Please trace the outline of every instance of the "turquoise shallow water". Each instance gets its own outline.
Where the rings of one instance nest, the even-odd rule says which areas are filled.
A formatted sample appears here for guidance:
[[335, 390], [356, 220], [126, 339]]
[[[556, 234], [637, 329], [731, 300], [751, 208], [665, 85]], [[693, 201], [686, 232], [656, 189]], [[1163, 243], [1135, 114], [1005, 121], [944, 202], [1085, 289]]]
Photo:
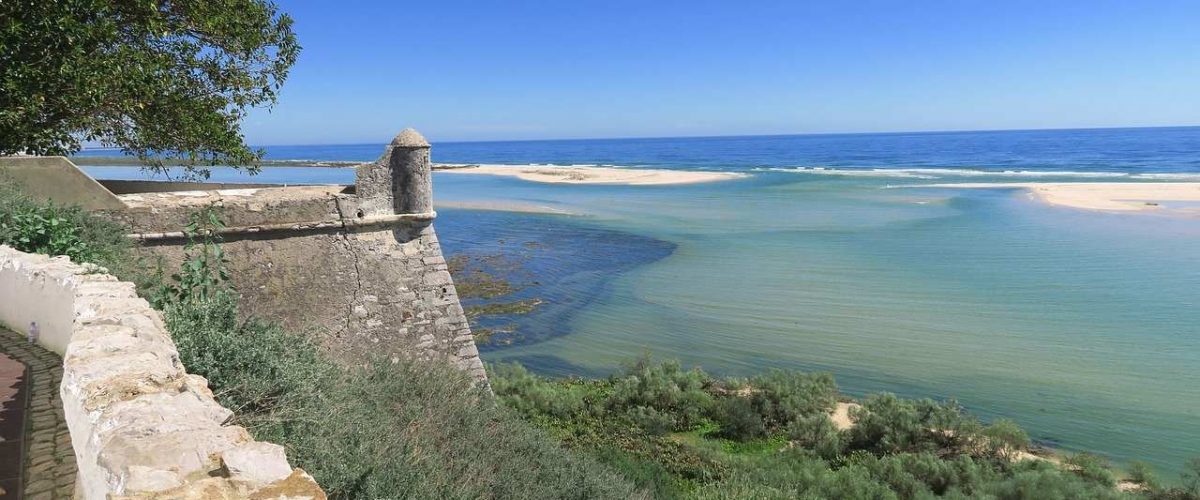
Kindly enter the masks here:
[[[1015, 190], [961, 190], [895, 187], [894, 180], [765, 173], [751, 180], [716, 185], [658, 188], [513, 185], [513, 181], [488, 178], [510, 198], [549, 204], [587, 215], [588, 224], [653, 236], [678, 245], [670, 256], [618, 275], [606, 295], [557, 325], [564, 334], [548, 340], [489, 352], [488, 359], [538, 359], [552, 372], [606, 371], [644, 350], [722, 372], [748, 374], [769, 366], [832, 371], [850, 394], [887, 390], [910, 396], [953, 397], [985, 417], [1009, 416], [1029, 428], [1036, 439], [1067, 449], [1100, 452], [1118, 460], [1145, 457], [1162, 470], [1177, 470], [1186, 458], [1200, 454], [1200, 333], [1200, 225], [1196, 221], [1151, 216], [1102, 214], [1046, 207]], [[438, 180], [441, 199], [473, 198], [478, 181], [443, 175]]]
[[[814, 161], [702, 161], [682, 143], [620, 144], [620, 149], [658, 148], [657, 162], [620, 161], [620, 150], [573, 142], [561, 163], [609, 163], [745, 171], [750, 177], [722, 183], [662, 187], [547, 185], [484, 175], [435, 174], [437, 203], [492, 201], [547, 206], [577, 214], [560, 216], [440, 209], [439, 232], [448, 251], [469, 251], [503, 239], [546, 278], [550, 303], [526, 319], [537, 324], [526, 340], [484, 350], [489, 361], [516, 359], [553, 374], [601, 374], [646, 351], [724, 373], [747, 374], [771, 367], [832, 371], [849, 395], [885, 390], [908, 396], [953, 397], [985, 418], [1013, 417], [1037, 439], [1068, 450], [1098, 452], [1119, 461], [1140, 457], [1167, 474], [1200, 451], [1200, 220], [1137, 214], [1112, 214], [1048, 207], [1013, 189], [967, 190], [921, 187], [923, 183], [1188, 179], [1199, 176], [1200, 134], [1190, 129], [1138, 139], [1111, 133], [1094, 138], [1020, 136], [1030, 146], [997, 152], [992, 135], [932, 160], [911, 151], [874, 170], [898, 138], [835, 138], [855, 154], [805, 150]], [[268, 169], [261, 181], [351, 182], [347, 169]], [[459, 145], [439, 161], [502, 163], [496, 146]], [[367, 159], [361, 155], [307, 150], [296, 158]], [[498, 151], [516, 150], [514, 163], [533, 163], [539, 155], [509, 143]], [[99, 177], [135, 176], [127, 169], [92, 168]], [[995, 167], [963, 166], [964, 158], [986, 158]], [[1083, 142], [1088, 153], [1065, 159], [1060, 156]], [[531, 251], [517, 242], [545, 243], [547, 250]], [[796, 170], [815, 165], [846, 169], [840, 171]], [[473, 150], [493, 152], [473, 160]], [[950, 136], [937, 144], [967, 140]], [[560, 160], [543, 152], [546, 163]]]

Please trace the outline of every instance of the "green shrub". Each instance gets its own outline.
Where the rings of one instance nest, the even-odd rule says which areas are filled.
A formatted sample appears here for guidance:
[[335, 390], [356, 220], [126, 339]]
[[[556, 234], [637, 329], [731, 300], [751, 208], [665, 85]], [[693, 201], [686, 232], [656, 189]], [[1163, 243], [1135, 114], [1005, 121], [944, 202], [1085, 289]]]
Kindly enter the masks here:
[[737, 396], [727, 396], [719, 399], [712, 407], [711, 416], [720, 426], [719, 435], [728, 438], [743, 441], [762, 437], [766, 435], [766, 427], [760, 414], [748, 399]]
[[[853, 416], [862, 429], [838, 432], [824, 410], [791, 420], [782, 433], [767, 428], [752, 395], [760, 389], [751, 381], [717, 380], [701, 374], [697, 377], [712, 397], [707, 422], [684, 434], [653, 435], [665, 429], [666, 423], [652, 423], [667, 414], [651, 406], [636, 407], [623, 413], [576, 411], [563, 418], [551, 417], [554, 405], [536, 405], [529, 418], [546, 426], [576, 453], [586, 453], [613, 467], [642, 489], [667, 498], [971, 498], [1024, 499], [1057, 498], [1115, 498], [1119, 495], [1102, 475], [1074, 473], [1044, 461], [1010, 462], [982, 444], [997, 443], [1003, 453], [1026, 444], [1028, 437], [1010, 421], [998, 420], [986, 429], [954, 403], [903, 400], [887, 394], [867, 398]], [[549, 379], [520, 370], [491, 370], [494, 387], [520, 387], [523, 394], [587, 389], [580, 396], [585, 408], [601, 401], [615, 407], [631, 398], [613, 398], [618, 383], [630, 384], [627, 374], [596, 382]], [[675, 365], [664, 368], [644, 365], [635, 371], [662, 380], [660, 373], [679, 373]], [[1171, 500], [1196, 500], [1173, 490], [1156, 497]], [[524, 404], [530, 397], [500, 398], [506, 403]], [[790, 448], [782, 442], [783, 437], [792, 441]]]
[[128, 232], [111, 221], [92, 215], [78, 207], [33, 200], [21, 192], [15, 181], [0, 177], [0, 244], [9, 245], [21, 251], [56, 256], [64, 255], [77, 263], [91, 263], [107, 268], [112, 273], [128, 278], [129, 272], [138, 267], [131, 254], [132, 244], [124, 235]]
[[989, 455], [1002, 460], [1010, 461], [1015, 459], [1020, 451], [1027, 449], [1031, 443], [1030, 436], [1013, 421], [1008, 419], [997, 419], [983, 429], [981, 433]]
[[163, 283], [153, 301], [157, 304], [195, 300], [203, 301], [212, 296], [225, 292], [230, 288], [229, 281], [228, 262], [220, 245], [220, 231], [226, 227], [222, 219], [222, 209], [217, 205], [211, 204], [189, 215], [189, 222], [184, 229], [187, 240], [184, 246], [184, 258], [179, 272], [171, 275], [172, 283]]
[[968, 451], [972, 444], [977, 442], [981, 427], [977, 420], [964, 414], [961, 407], [953, 403], [940, 403], [930, 400], [903, 400], [890, 393], [869, 396], [860, 406], [851, 410], [850, 415], [855, 424], [848, 433], [848, 448], [856, 450], [866, 450], [877, 454], [935, 452], [954, 454]]
[[1135, 460], [1129, 463], [1128, 467], [1129, 481], [1133, 483], [1138, 484], [1151, 489], [1157, 489], [1159, 485], [1158, 479], [1149, 465], [1144, 462]]
[[676, 419], [672, 415], [660, 412], [654, 408], [648, 407], [640, 406], [629, 410], [626, 414], [630, 421], [650, 435], [660, 436], [671, 432], [677, 425]]
[[752, 404], [762, 417], [765, 425], [770, 429], [782, 429], [795, 420], [829, 412], [836, 403], [837, 389], [832, 375], [825, 373], [804, 373], [796, 371], [771, 370], [766, 373], [751, 378], [749, 383], [752, 388], [749, 395]]
[[1110, 487], [1115, 485], [1116, 481], [1110, 466], [1106, 460], [1099, 456], [1088, 453], [1079, 453], [1066, 457], [1063, 461], [1070, 469], [1078, 475], [1089, 480], [1106, 485]]
[[584, 391], [574, 389], [568, 384], [549, 382], [529, 372], [522, 365], [514, 363], [503, 363], [488, 365], [489, 378], [494, 394], [503, 400], [507, 406], [526, 416], [546, 415], [558, 418], [567, 418], [587, 411], [584, 399]]
[[241, 321], [237, 315], [237, 296], [231, 293], [216, 293], [208, 299], [166, 304], [164, 311], [164, 321], [189, 372], [207, 377], [220, 403], [235, 411], [240, 424], [253, 428], [260, 422], [287, 417], [276, 414], [298, 412], [313, 401], [321, 381], [335, 375], [334, 366], [321, 356], [316, 346], [305, 337], [291, 334], [275, 324], [255, 319]]
[[246, 426], [257, 438], [285, 445], [296, 465], [311, 473], [333, 498], [480, 498], [628, 498], [636, 494], [631, 484], [594, 460], [570, 454], [505, 408], [497, 407], [460, 372], [442, 363], [374, 360], [368, 368], [343, 369], [327, 361], [312, 342], [260, 321], [238, 322], [234, 296], [223, 293], [166, 306], [165, 318], [188, 370], [208, 378], [221, 403], [238, 412], [238, 423]]
[[826, 476], [832, 473], [825, 461], [800, 453], [782, 452], [765, 457], [739, 457], [732, 465], [732, 469], [726, 478], [719, 482], [706, 483], [695, 490], [690, 497], [702, 499], [717, 499], [750, 498], [757, 499], [826, 498], [815, 495], [805, 495], [806, 491], [812, 489]]
[[811, 450], [821, 457], [827, 459], [832, 459], [842, 454], [842, 439], [841, 434], [831, 419], [826, 414], [817, 414], [798, 418], [789, 423], [786, 429], [788, 438], [797, 446]]
[[619, 414], [639, 406], [655, 409], [659, 412], [673, 416], [680, 430], [691, 428], [701, 423], [708, 407], [712, 404], [713, 398], [706, 389], [711, 383], [711, 378], [698, 369], [684, 370], [678, 361], [654, 363], [648, 358], [642, 358], [628, 368], [624, 374], [614, 378], [612, 382], [612, 393], [607, 402], [608, 408]]
[[612, 446], [604, 446], [592, 452], [597, 459], [610, 467], [653, 498], [679, 498], [685, 496], [687, 486], [687, 482], [665, 467], [655, 457], [649, 458], [643, 458]]
[[811, 486], [806, 489], [805, 496], [810, 498], [847, 499], [871, 499], [888, 500], [902, 498], [898, 494], [890, 489], [887, 484], [876, 480], [872, 477], [870, 471], [863, 467], [854, 465], [839, 468], [818, 476]]
[[978, 485], [977, 495], [1003, 499], [1028, 499], [1063, 500], [1086, 499], [1116, 499], [1125, 497], [1109, 484], [1094, 482], [1067, 472], [1049, 462], [1040, 460], [1029, 460], [1019, 462], [1009, 471], [991, 481]]

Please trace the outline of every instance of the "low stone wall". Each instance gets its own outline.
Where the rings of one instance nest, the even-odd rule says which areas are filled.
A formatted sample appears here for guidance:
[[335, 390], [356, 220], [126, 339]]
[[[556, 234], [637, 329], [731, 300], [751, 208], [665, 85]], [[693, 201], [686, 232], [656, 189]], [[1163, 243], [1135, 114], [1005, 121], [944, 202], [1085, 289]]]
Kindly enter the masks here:
[[269, 498], [322, 499], [326, 497], [310, 476], [288, 464], [282, 446], [254, 441], [245, 429], [227, 424], [233, 413], [216, 403], [203, 377], [187, 374], [159, 314], [136, 295], [133, 284], [120, 281], [89, 266], [73, 264], [67, 259], [28, 254], [0, 245], [0, 322], [25, 336], [35, 329], [38, 343], [64, 356], [64, 367], [60, 393], [78, 467], [77, 498]]

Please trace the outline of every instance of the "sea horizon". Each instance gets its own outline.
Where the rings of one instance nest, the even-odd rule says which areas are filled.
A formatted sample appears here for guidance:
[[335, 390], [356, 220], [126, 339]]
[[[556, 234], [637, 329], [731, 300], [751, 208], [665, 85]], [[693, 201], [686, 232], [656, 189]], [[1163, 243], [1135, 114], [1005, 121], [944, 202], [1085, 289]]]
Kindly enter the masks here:
[[[832, 134], [615, 139], [572, 139], [434, 143], [433, 162], [447, 164], [475, 164], [592, 166], [752, 172], [756, 169], [794, 169], [820, 175], [822, 170], [910, 170], [937, 169], [944, 175], [985, 173], [1004, 175], [1013, 174], [1060, 175], [1065, 178], [1122, 174], [1184, 174], [1184, 179], [1200, 178], [1200, 154], [1200, 126], [948, 132]], [[264, 161], [271, 166], [327, 162], [347, 164], [375, 160], [382, 143], [286, 146], [266, 146]], [[75, 157], [110, 157], [109, 150], [86, 150]]]
[[[919, 130], [832, 132], [737, 134], [658, 136], [568, 137], [543, 138], [499, 139], [445, 140], [431, 140], [432, 145], [453, 144], [478, 144], [539, 142], [598, 141], [655, 140], [690, 139], [757, 138], [843, 136], [878, 135], [940, 135], [986, 133], [1027, 132], [1102, 131], [1176, 129], [1200, 128], [1200, 124], [1192, 125], [1105, 126], [1056, 127], [1044, 128], [959, 129], [935, 130]], [[251, 148], [347, 146], [379, 146], [387, 143], [390, 138], [374, 141], [360, 141], [320, 143], [285, 143], [251, 144]], [[84, 146], [80, 152], [99, 151], [121, 151], [120, 147], [96, 147]]]

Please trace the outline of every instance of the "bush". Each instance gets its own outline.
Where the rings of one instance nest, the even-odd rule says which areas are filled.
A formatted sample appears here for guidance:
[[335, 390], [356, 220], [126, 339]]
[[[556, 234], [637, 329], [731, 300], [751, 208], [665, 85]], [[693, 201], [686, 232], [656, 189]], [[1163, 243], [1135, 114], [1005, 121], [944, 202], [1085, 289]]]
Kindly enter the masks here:
[[862, 452], [851, 455], [846, 464], [860, 468], [868, 473], [872, 479], [886, 485], [889, 491], [896, 493], [901, 498], [914, 498], [945, 493], [956, 481], [955, 463], [948, 461], [944, 461], [932, 454], [903, 454], [878, 457]]
[[242, 322], [237, 316], [237, 296], [226, 292], [213, 295], [210, 299], [166, 304], [163, 317], [188, 372], [206, 377], [221, 404], [234, 411], [240, 424], [252, 429], [262, 422], [268, 422], [281, 418], [292, 418], [288, 414], [303, 410], [303, 406], [312, 402], [320, 390], [320, 382], [336, 375], [334, 366], [320, 355], [315, 344], [304, 337], [290, 334], [274, 324], [253, 319]]
[[960, 407], [953, 403], [939, 403], [928, 399], [914, 401], [898, 399], [895, 395], [886, 393], [867, 397], [860, 407], [850, 410], [851, 418], [855, 423], [848, 433], [848, 445], [850, 449], [870, 451], [877, 454], [935, 452], [954, 454], [966, 452], [977, 441], [981, 428], [977, 420], [965, 415]]
[[676, 421], [677, 429], [684, 430], [700, 424], [713, 399], [706, 389], [711, 383], [711, 379], [699, 369], [684, 370], [678, 360], [654, 364], [650, 358], [642, 358], [628, 368], [624, 374], [613, 379], [611, 396], [607, 399], [607, 407], [619, 414], [636, 407], [647, 407], [672, 416]]
[[795, 420], [829, 412], [836, 403], [837, 389], [832, 375], [825, 373], [810, 374], [794, 371], [772, 370], [764, 374], [751, 378], [750, 385], [753, 389], [749, 396], [752, 404], [769, 429], [782, 429]]
[[890, 489], [887, 484], [878, 481], [871, 477], [870, 471], [860, 466], [846, 466], [818, 476], [811, 486], [806, 489], [806, 497], [811, 498], [846, 499], [897, 499], [901, 498], [898, 494]]
[[494, 394], [504, 400], [505, 404], [525, 416], [546, 415], [558, 418], [567, 418], [587, 411], [584, 400], [584, 391], [575, 390], [568, 384], [548, 383], [525, 369], [522, 365], [514, 363], [501, 363], [488, 366], [489, 378]]
[[1088, 499], [1116, 499], [1125, 497], [1108, 484], [1097, 483], [1063, 471], [1062, 469], [1046, 461], [1028, 460], [1016, 463], [1012, 470], [994, 480], [978, 485], [977, 491], [980, 496], [1005, 499], [1034, 499], [1059, 500]]
[[786, 427], [787, 437], [797, 446], [811, 450], [824, 459], [832, 459], [842, 454], [842, 441], [841, 434], [831, 419], [826, 414], [817, 414], [806, 417], [802, 417], [794, 420]]
[[[1010, 421], [998, 420], [986, 429], [954, 403], [903, 400], [887, 394], [868, 398], [854, 415], [861, 429], [838, 432], [824, 410], [791, 420], [784, 435], [767, 428], [751, 394], [760, 389], [749, 382], [713, 379], [699, 374], [712, 398], [708, 413], [710, 421], [689, 432], [658, 436], [650, 433], [665, 430], [664, 412], [649, 406], [635, 407], [622, 413], [578, 411], [563, 419], [535, 411], [529, 417], [545, 425], [576, 452], [589, 454], [619, 470], [627, 479], [659, 497], [716, 498], [1016, 498], [1116, 498], [1120, 496], [1101, 475], [1077, 474], [1046, 461], [1009, 462], [981, 444], [996, 443], [1003, 452], [1024, 446], [1028, 437]], [[582, 397], [584, 407], [606, 401], [605, 407], [618, 406], [612, 396], [618, 383], [628, 383], [627, 374], [596, 382], [547, 379], [522, 370], [491, 370], [494, 387], [521, 387], [524, 393], [586, 389]], [[1154, 498], [1177, 500], [1196, 500], [1182, 495], [1182, 490], [1170, 490]], [[674, 366], [664, 368], [642, 366], [640, 373], [680, 373]], [[505, 398], [501, 401], [520, 404], [529, 397]], [[503, 380], [512, 375], [519, 383]]]
[[637, 495], [630, 483], [590, 458], [571, 455], [506, 409], [498, 407], [463, 374], [443, 363], [375, 360], [366, 368], [342, 369], [323, 358], [313, 343], [261, 321], [238, 322], [236, 301], [231, 294], [217, 294], [207, 298], [168, 305], [165, 317], [188, 371], [207, 377], [222, 404], [238, 412], [238, 423], [246, 426], [257, 438], [285, 445], [295, 464], [312, 474], [332, 498], [482, 498], [626, 498]]
[[806, 491], [814, 489], [819, 482], [831, 472], [827, 464], [823, 461], [802, 453], [781, 452], [765, 457], [752, 458], [742, 457], [734, 461], [734, 468], [723, 481], [704, 484], [695, 490], [689, 497], [703, 499], [718, 499], [749, 498], [758, 499], [827, 498], [812, 494], [806, 495]]
[[124, 235], [128, 232], [111, 221], [92, 215], [78, 207], [36, 201], [21, 193], [16, 183], [0, 176], [0, 244], [8, 245], [21, 251], [56, 256], [64, 255], [77, 263], [92, 263], [106, 268], [114, 274], [126, 276], [137, 267], [131, 254], [132, 244]]
[[1013, 421], [1008, 419], [998, 419], [983, 429], [982, 434], [989, 455], [1000, 460], [1011, 461], [1017, 458], [1019, 452], [1028, 448], [1032, 444], [1028, 434]]
[[737, 396], [727, 396], [718, 400], [711, 411], [712, 417], [720, 426], [719, 435], [728, 438], [743, 441], [763, 437], [766, 433], [766, 427], [760, 414], [754, 407], [748, 399]]
[[685, 482], [680, 480], [675, 473], [658, 462], [657, 457], [647, 458], [640, 457], [613, 446], [604, 446], [592, 452], [599, 461], [609, 466], [654, 498], [679, 498], [685, 496]]
[[1089, 480], [1111, 487], [1115, 485], [1116, 481], [1109, 465], [1105, 459], [1096, 455], [1088, 453], [1078, 453], [1065, 458], [1063, 462], [1074, 472], [1078, 475]]
[[1157, 477], [1151, 468], [1147, 463], [1140, 461], [1131, 461], [1128, 467], [1129, 481], [1133, 483], [1138, 484], [1151, 489], [1157, 489], [1159, 485]]
[[632, 423], [651, 435], [660, 436], [667, 434], [673, 430], [677, 424], [676, 420], [672, 415], [660, 412], [653, 408], [640, 406], [627, 412], [627, 417]]

